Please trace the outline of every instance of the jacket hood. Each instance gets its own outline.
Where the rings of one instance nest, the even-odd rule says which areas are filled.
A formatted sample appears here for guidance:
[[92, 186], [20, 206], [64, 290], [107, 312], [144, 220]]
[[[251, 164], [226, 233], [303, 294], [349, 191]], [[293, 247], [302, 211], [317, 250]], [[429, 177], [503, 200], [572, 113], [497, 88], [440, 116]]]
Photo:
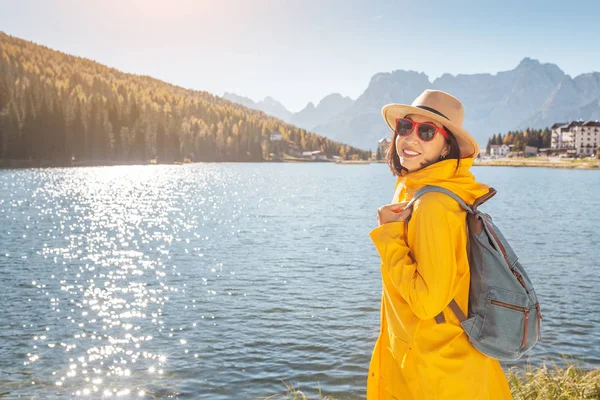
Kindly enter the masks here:
[[460, 160], [460, 167], [456, 169], [457, 163], [457, 159], [450, 159], [437, 162], [420, 170], [412, 172], [404, 172], [398, 178], [395, 186], [396, 190], [394, 198], [394, 202], [410, 201], [416, 192], [423, 187], [429, 185], [437, 186], [445, 188], [455, 193], [464, 200], [467, 204], [471, 204], [478, 198], [488, 193], [489, 186], [476, 181], [474, 176], [470, 171], [474, 158], [465, 158]]

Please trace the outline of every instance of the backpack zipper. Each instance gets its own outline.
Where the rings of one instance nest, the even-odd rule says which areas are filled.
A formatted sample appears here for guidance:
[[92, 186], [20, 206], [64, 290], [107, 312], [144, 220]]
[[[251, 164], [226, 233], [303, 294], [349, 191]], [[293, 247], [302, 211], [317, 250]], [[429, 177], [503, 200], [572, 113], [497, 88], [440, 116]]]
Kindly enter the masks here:
[[541, 313], [539, 302], [535, 305], [537, 313], [537, 318], [538, 336], [538, 340], [541, 341], [541, 320], [543, 319]]
[[[507, 308], [517, 311], [521, 311], [525, 314], [523, 335], [521, 344], [522, 348], [526, 347], [527, 339], [527, 334], [529, 314], [529, 308], [525, 307], [518, 306], [503, 302], [495, 300], [491, 300], [491, 304], [492, 304]], [[539, 319], [538, 322], [539, 324]]]
[[492, 235], [497, 244], [504, 259], [506, 263], [510, 270], [524, 289], [529, 293], [526, 283], [523, 278], [521, 274], [511, 265], [508, 255], [505, 249], [495, 232], [492, 228], [487, 222], [483, 221], [488, 230]]

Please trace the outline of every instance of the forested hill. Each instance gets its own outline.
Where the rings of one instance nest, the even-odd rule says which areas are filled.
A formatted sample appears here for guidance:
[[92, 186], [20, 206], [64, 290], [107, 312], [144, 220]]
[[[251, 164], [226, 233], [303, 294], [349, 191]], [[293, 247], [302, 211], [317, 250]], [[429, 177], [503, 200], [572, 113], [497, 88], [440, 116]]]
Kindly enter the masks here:
[[65, 54], [0, 32], [0, 160], [44, 160], [54, 165], [70, 165], [74, 162], [90, 164], [144, 162], [155, 158], [157, 162], [192, 161], [263, 161], [271, 151], [270, 133], [278, 132], [282, 133], [284, 150], [288, 145], [300, 151], [323, 150], [328, 156], [341, 155], [344, 159], [356, 154], [361, 158], [368, 158], [368, 152], [338, 143], [283, 122], [259, 111], [251, 110], [203, 91], [188, 90], [145, 76], [124, 73], [90, 60]]

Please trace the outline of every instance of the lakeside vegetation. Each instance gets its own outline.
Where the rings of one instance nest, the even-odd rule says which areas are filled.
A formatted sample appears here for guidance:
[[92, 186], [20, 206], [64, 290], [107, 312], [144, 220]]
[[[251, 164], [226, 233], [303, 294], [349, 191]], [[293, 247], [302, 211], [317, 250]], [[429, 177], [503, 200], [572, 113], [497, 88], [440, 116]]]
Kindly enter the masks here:
[[523, 130], [510, 131], [503, 135], [502, 133], [494, 134], [488, 141], [486, 148], [486, 154], [490, 154], [491, 145], [514, 145], [514, 151], [516, 152], [525, 151], [525, 147], [528, 146], [539, 148], [549, 148], [551, 145], [551, 130], [547, 127], [543, 129], [532, 129], [530, 128]]
[[[567, 367], [560, 367], [555, 364], [550, 368], [544, 365], [536, 368], [529, 365], [523, 371], [513, 367], [507, 371], [506, 376], [511, 390], [511, 394], [514, 400], [577, 400], [600, 399], [600, 370], [585, 370], [577, 367], [574, 363], [568, 362]], [[270, 396], [264, 399], [310, 400], [299, 388], [295, 388], [291, 384], [284, 382], [287, 392]], [[317, 400], [343, 400], [344, 397], [333, 397], [329, 395], [323, 395], [319, 386]]]
[[262, 112], [248, 109], [207, 92], [184, 89], [149, 77], [123, 73], [90, 60], [65, 54], [0, 32], [0, 160], [16, 160], [35, 165], [80, 165], [144, 163], [154, 160], [159, 163], [193, 161], [265, 161], [272, 151], [271, 133], [279, 132], [282, 138], [276, 142], [277, 150], [285, 152], [290, 147], [298, 151], [320, 150], [328, 157], [339, 156], [343, 159], [369, 159], [370, 152], [339, 143], [283, 122]]

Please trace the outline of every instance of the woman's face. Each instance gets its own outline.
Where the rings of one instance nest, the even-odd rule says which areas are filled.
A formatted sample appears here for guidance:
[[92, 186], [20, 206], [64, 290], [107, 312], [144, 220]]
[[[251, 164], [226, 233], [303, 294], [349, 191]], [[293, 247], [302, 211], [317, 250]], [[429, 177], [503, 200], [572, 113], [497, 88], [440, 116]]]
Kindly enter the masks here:
[[[446, 141], [445, 137], [441, 133], [436, 133], [434, 139], [428, 142], [424, 141], [419, 138], [415, 128], [406, 136], [401, 136], [396, 134], [395, 147], [402, 166], [411, 172], [421, 169], [437, 161], [440, 156], [446, 156], [450, 150], [450, 146]], [[410, 114], [405, 117], [416, 122], [430, 122], [442, 128], [442, 125], [421, 115], [414, 114]]]

